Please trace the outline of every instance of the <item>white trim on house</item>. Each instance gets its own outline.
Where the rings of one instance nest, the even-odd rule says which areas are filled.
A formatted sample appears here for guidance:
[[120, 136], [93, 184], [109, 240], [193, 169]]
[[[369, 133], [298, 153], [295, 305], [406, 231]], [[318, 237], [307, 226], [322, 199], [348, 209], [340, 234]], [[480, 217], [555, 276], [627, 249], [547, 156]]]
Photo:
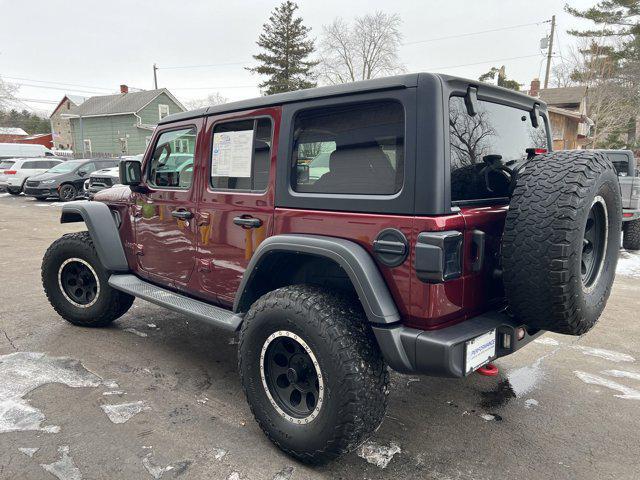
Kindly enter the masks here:
[[[83, 154], [86, 155], [88, 151], [89, 156], [92, 156], [92, 145], [91, 140], [90, 138], [86, 138], [84, 139], [83, 140]], [[87, 146], [88, 144], [88, 148], [87, 150]]]

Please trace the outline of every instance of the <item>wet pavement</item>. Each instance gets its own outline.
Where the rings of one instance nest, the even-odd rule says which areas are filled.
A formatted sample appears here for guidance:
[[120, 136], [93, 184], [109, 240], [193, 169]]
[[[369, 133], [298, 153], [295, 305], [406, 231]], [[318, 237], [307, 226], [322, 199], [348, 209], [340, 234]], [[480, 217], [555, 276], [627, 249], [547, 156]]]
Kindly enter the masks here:
[[49, 307], [41, 289], [39, 265], [48, 244], [65, 232], [82, 229], [81, 224], [58, 224], [60, 204], [0, 195], [0, 479], [269, 479], [489, 479], [509, 477], [523, 479], [632, 479], [640, 477], [640, 255], [623, 251], [613, 293], [599, 325], [581, 339], [547, 333], [522, 351], [498, 361], [499, 377], [474, 376], [464, 379], [441, 379], [393, 374], [388, 414], [376, 435], [358, 450], [322, 468], [309, 468], [284, 455], [266, 439], [253, 420], [242, 393], [236, 370], [236, 343], [233, 336], [139, 300], [126, 315], [107, 329], [82, 329], [66, 323]]

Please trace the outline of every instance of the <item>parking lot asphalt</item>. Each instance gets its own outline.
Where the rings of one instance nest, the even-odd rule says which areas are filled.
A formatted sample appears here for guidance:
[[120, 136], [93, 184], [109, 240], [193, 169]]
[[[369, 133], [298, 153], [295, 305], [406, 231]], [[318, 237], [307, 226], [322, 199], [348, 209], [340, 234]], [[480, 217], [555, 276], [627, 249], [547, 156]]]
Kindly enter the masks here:
[[64, 233], [83, 229], [82, 224], [59, 224], [60, 204], [0, 193], [0, 461], [0, 479], [266, 479], [270, 480], [389, 478], [444, 479], [636, 479], [640, 477], [640, 254], [622, 253], [613, 292], [599, 324], [583, 338], [546, 334], [523, 350], [496, 362], [501, 371], [498, 377], [471, 376], [465, 379], [442, 379], [392, 374], [389, 409], [380, 430], [362, 447], [327, 466], [310, 468], [284, 455], [267, 440], [253, 420], [236, 374], [237, 350], [235, 337], [137, 299], [127, 314], [107, 329], [76, 328], [60, 318], [46, 301], [40, 281], [40, 259], [50, 243]]

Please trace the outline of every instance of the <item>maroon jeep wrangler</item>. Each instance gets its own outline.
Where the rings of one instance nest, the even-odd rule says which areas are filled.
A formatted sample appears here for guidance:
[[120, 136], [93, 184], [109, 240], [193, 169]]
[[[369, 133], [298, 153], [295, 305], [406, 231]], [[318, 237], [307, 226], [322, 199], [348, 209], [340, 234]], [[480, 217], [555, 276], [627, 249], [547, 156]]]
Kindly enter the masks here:
[[65, 235], [50, 246], [43, 260], [42, 279], [49, 301], [61, 316], [76, 326], [103, 327], [124, 314], [138, 297], [233, 332], [239, 331], [238, 368], [249, 405], [263, 431], [280, 449], [307, 462], [323, 462], [352, 449], [378, 428], [384, 416], [389, 388], [388, 366], [399, 372], [462, 378], [489, 362], [518, 350], [546, 330], [580, 336], [594, 326], [607, 301], [614, 277], [621, 230], [621, 197], [615, 169], [603, 153], [584, 151], [551, 152], [547, 107], [537, 99], [505, 89], [449, 76], [420, 73], [268, 96], [172, 115], [160, 121], [142, 162], [122, 161], [120, 171], [122, 186], [99, 192], [93, 200], [64, 205], [61, 222], [85, 222], [88, 231]]

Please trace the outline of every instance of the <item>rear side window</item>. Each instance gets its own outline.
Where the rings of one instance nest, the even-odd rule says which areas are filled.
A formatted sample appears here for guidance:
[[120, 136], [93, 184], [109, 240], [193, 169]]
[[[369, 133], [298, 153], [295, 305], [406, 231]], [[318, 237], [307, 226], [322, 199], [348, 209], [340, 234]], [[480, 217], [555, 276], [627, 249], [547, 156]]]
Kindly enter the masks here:
[[0, 170], [5, 170], [9, 169], [13, 166], [15, 162], [13, 161], [0, 161]]
[[271, 156], [272, 134], [271, 121], [268, 117], [216, 124], [214, 128], [212, 143], [211, 170], [211, 186], [216, 189], [224, 189], [254, 191], [265, 191], [268, 185]]
[[487, 171], [488, 163], [500, 156], [501, 164], [508, 166], [518, 160], [527, 158], [527, 149], [532, 148], [547, 149], [547, 133], [545, 123], [541, 118], [537, 128], [533, 127], [529, 112], [500, 104], [482, 101], [478, 101], [478, 111], [474, 117], [468, 115], [463, 97], [450, 97], [450, 140], [451, 200], [455, 202], [507, 197], [509, 193], [510, 176], [506, 172], [497, 170]]
[[293, 189], [298, 192], [330, 194], [343, 194], [390, 195], [399, 192], [403, 184], [404, 164], [404, 112], [401, 104], [392, 100], [335, 107], [305, 110], [295, 117], [292, 168]]
[[196, 142], [196, 130], [194, 127], [163, 132], [159, 136], [149, 164], [149, 185], [160, 188], [189, 189], [192, 183], [195, 146]]
[[618, 176], [627, 176], [629, 173], [629, 160], [626, 154], [620, 153], [612, 153], [610, 152], [607, 154], [617, 172]]

